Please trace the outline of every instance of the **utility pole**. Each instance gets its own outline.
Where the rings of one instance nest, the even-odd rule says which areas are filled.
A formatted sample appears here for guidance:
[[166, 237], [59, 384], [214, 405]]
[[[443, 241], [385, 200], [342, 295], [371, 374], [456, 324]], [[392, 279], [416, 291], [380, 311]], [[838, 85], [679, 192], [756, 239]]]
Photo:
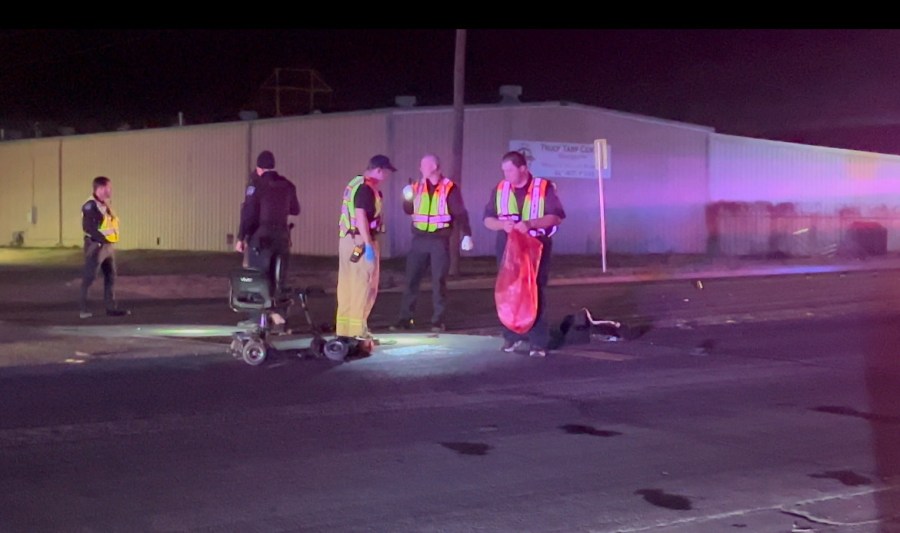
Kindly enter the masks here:
[[[454, 72], [454, 98], [453, 102], [454, 114], [453, 146], [452, 161], [452, 171], [451, 175], [458, 186], [462, 185], [462, 179], [464, 116], [465, 59], [466, 29], [456, 29]], [[450, 252], [450, 275], [459, 276], [460, 236], [458, 225], [454, 224], [451, 235]]]

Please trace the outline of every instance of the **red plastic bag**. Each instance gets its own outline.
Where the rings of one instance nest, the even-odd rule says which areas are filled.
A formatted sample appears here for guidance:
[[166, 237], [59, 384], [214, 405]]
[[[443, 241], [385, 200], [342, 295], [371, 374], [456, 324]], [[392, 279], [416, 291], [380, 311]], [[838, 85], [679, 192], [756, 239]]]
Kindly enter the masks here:
[[502, 324], [516, 333], [523, 334], [529, 331], [536, 320], [538, 303], [537, 276], [543, 245], [539, 239], [513, 230], [508, 236], [495, 286], [495, 301], [498, 315]]

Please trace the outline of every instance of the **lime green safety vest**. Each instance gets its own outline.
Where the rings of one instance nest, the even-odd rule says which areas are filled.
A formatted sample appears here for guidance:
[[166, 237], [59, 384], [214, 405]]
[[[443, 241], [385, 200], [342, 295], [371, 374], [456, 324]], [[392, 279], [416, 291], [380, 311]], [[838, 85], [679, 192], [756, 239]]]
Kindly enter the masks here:
[[91, 196], [87, 201], [93, 201], [103, 215], [103, 219], [98, 229], [107, 239], [111, 243], [119, 242], [119, 219], [113, 212], [111, 208], [96, 199], [95, 197]]
[[[543, 216], [544, 212], [546, 191], [549, 184], [548, 180], [536, 177], [532, 177], [530, 186], [527, 192], [521, 211], [519, 210], [512, 185], [506, 180], [501, 180], [496, 189], [496, 207], [499, 220], [512, 220], [516, 221], [537, 219]], [[558, 227], [554, 226], [550, 228], [529, 230], [530, 235], [552, 235]]]
[[449, 211], [447, 199], [454, 184], [447, 178], [441, 177], [433, 194], [429, 195], [427, 179], [423, 179], [412, 185], [414, 197], [413, 202], [414, 206], [412, 218], [414, 227], [422, 231], [433, 232], [450, 226], [451, 218]]
[[[339, 236], [343, 237], [349, 234], [354, 235], [359, 234], [356, 225], [356, 210], [354, 202], [355, 195], [359, 187], [365, 183], [365, 178], [360, 175], [355, 177], [349, 182], [344, 191], [343, 195], [339, 225]], [[381, 197], [376, 192], [375, 197], [375, 215], [369, 222], [369, 227], [370, 231], [378, 233], [384, 231], [381, 223], [382, 201]]]

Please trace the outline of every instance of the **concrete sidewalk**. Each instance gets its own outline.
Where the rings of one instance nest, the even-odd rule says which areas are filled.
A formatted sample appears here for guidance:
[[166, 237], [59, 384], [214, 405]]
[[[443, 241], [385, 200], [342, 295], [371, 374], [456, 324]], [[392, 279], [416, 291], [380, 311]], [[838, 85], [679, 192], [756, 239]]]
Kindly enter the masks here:
[[[701, 283], [705, 280], [746, 277], [808, 275], [861, 271], [900, 270], [900, 256], [885, 256], [863, 260], [832, 258], [817, 259], [775, 260], [724, 259], [681, 265], [657, 265], [608, 268], [605, 274], [600, 266], [585, 267], [583, 258], [574, 259], [570, 257], [554, 258], [549, 286], [640, 283], [673, 280], [696, 280]], [[228, 280], [226, 273], [214, 275], [204, 274], [171, 274], [131, 275], [126, 272], [119, 275], [118, 290], [122, 298], [149, 298], [182, 299], [215, 298], [227, 293]], [[290, 276], [289, 286], [298, 287], [319, 286], [328, 294], [336, 293], [337, 271], [320, 267], [310, 269], [299, 263]], [[448, 280], [448, 289], [468, 290], [493, 289], [496, 281], [496, 269], [482, 268], [475, 272], [469, 271]], [[405, 272], [395, 264], [382, 268], [380, 293], [401, 293], [405, 285]], [[426, 272], [419, 291], [429, 291], [431, 287], [430, 272]], [[80, 278], [72, 277], [66, 283], [73, 290], [80, 282]]]
[[[775, 259], [665, 255], [628, 256], [610, 259], [606, 273], [602, 272], [600, 256], [553, 256], [551, 265], [550, 286], [640, 283], [671, 280], [705, 280], [742, 277], [808, 275], [844, 272], [900, 269], [900, 254], [891, 253], [887, 255], [856, 259], [827, 256]], [[188, 299], [219, 298], [228, 293], [228, 272], [241, 266], [235, 253], [204, 253], [127, 250], [118, 252], [119, 277], [117, 291], [121, 299]], [[71, 301], [80, 284], [81, 251], [71, 249], [34, 249], [0, 248], [0, 289], [8, 302]], [[292, 260], [289, 284], [295, 287], [318, 286], [333, 295], [337, 282], [337, 258], [297, 257]], [[448, 280], [449, 289], [493, 289], [496, 278], [496, 263], [492, 257], [461, 257], [460, 274]], [[405, 282], [405, 264], [402, 257], [382, 261], [380, 293], [402, 292]], [[430, 290], [430, 271], [423, 278], [421, 291]]]
[[676, 268], [663, 270], [634, 268], [627, 272], [610, 272], [599, 275], [592, 275], [588, 272], [579, 272], [580, 276], [555, 278], [551, 280], [550, 285], [568, 285], [588, 283], [625, 283], [667, 280], [697, 280], [760, 276], [769, 276], [821, 274], [828, 273], [900, 269], [900, 256], [886, 256], [862, 260], [805, 261], [785, 262], [775, 260], [771, 261], [732, 261], [699, 265], [686, 268]]

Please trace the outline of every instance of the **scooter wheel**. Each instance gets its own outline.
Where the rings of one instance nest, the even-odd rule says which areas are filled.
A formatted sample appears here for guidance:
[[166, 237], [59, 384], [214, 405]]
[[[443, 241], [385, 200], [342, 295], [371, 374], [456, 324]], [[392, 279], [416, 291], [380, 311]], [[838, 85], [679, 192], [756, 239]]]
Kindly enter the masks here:
[[349, 346], [344, 340], [338, 339], [332, 339], [325, 343], [323, 350], [324, 355], [330, 360], [338, 362], [343, 362], [349, 352]]
[[262, 341], [256, 339], [252, 339], [247, 341], [243, 348], [242, 355], [243, 360], [248, 364], [253, 366], [257, 366], [263, 363], [267, 355], [267, 351], [266, 347]]

